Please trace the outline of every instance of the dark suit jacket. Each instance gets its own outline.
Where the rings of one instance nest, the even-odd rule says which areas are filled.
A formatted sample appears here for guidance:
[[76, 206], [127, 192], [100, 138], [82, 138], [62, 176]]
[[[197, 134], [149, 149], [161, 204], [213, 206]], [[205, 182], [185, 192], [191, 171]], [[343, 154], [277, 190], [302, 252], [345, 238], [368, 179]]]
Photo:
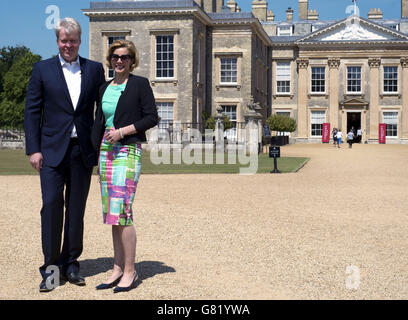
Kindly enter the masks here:
[[[120, 140], [121, 144], [139, 143], [147, 141], [145, 131], [157, 125], [159, 121], [155, 100], [150, 84], [147, 78], [142, 77], [130, 74], [127, 84], [118, 101], [113, 121], [114, 127], [118, 129], [133, 124], [137, 130], [136, 134], [126, 136]], [[110, 80], [101, 86], [99, 92], [99, 101], [97, 109], [94, 127], [92, 131], [92, 143], [97, 152], [99, 149], [105, 128], [105, 118], [102, 109], [102, 99], [107, 87], [114, 80]]]
[[91, 143], [91, 129], [93, 125], [95, 105], [98, 99], [98, 88], [105, 82], [104, 71], [102, 64], [80, 57], [80, 65], [82, 77], [81, 82], [81, 91], [78, 103], [75, 111], [72, 103], [59, 58], [59, 56], [41, 61], [34, 65], [31, 77], [28, 85], [24, 118], [24, 126], [26, 138], [26, 151], [27, 155], [37, 152], [42, 152], [44, 164], [53, 167], [59, 166], [69, 145], [71, 132], [75, 123], [83, 161], [86, 166], [93, 166], [97, 164], [97, 157]]

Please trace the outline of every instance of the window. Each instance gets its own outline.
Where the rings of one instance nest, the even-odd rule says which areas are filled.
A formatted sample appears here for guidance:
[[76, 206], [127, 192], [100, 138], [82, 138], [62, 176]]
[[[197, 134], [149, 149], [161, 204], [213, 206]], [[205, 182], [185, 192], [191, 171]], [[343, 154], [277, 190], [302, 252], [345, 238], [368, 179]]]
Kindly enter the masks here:
[[398, 67], [396, 66], [384, 66], [384, 75], [383, 92], [386, 93], [393, 93], [398, 92]]
[[324, 93], [325, 91], [325, 67], [312, 67], [311, 70], [312, 70], [311, 81], [311, 92], [314, 93]]
[[392, 111], [390, 112], [383, 112], [383, 123], [387, 124], [386, 125], [386, 136], [389, 137], [397, 137], [398, 135], [398, 112], [396, 111]]
[[237, 106], [235, 105], [222, 105], [223, 111], [222, 113], [226, 115], [228, 117], [232, 124], [232, 128], [228, 129], [225, 131], [225, 135], [228, 140], [236, 140], [237, 136]]
[[361, 93], [361, 80], [362, 82], [361, 67], [359, 66], [350, 66], [352, 67], [347, 67], [347, 92], [350, 93]]
[[169, 128], [169, 125], [173, 123], [174, 119], [174, 103], [172, 102], [156, 102], [156, 105], [158, 110], [158, 114], [161, 119], [160, 118], [159, 128]]
[[277, 80], [276, 86], [276, 90], [278, 94], [286, 93], [290, 93], [290, 81], [291, 77], [290, 62], [277, 62], [276, 71], [276, 82]]
[[389, 28], [399, 31], [399, 24], [394, 24], [390, 25], [384, 25], [387, 26]]
[[323, 124], [325, 121], [325, 111], [311, 111], [311, 136], [317, 137], [321, 137], [322, 135], [323, 128]]
[[157, 35], [156, 38], [156, 78], [174, 78], [174, 35]]
[[293, 32], [293, 26], [291, 25], [283, 25], [278, 27], [278, 36], [292, 36]]
[[222, 84], [229, 83], [236, 84], [237, 82], [237, 58], [221, 58], [220, 61], [220, 73], [221, 71], [220, 78], [220, 83], [224, 83]]
[[[124, 36], [109, 36], [108, 39], [108, 48], [117, 40], [124, 40], [127, 38]], [[108, 68], [108, 78], [110, 79], [114, 78], [115, 74], [114, 70], [110, 68]]]

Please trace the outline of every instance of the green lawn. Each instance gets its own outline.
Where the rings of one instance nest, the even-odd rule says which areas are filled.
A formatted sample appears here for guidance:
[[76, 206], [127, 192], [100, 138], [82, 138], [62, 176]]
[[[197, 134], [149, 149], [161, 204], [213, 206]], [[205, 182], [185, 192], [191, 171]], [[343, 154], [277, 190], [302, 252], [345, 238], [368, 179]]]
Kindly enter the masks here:
[[[201, 173], [239, 173], [241, 168], [249, 168], [249, 163], [245, 165], [241, 164], [237, 158], [235, 164], [229, 164], [228, 155], [225, 153], [223, 164], [216, 164], [215, 156], [214, 154], [212, 164], [205, 164], [203, 159], [203, 164], [184, 164], [182, 160], [180, 164], [174, 164], [174, 160], [172, 156], [169, 164], [153, 164], [150, 158], [150, 152], [144, 152], [142, 158], [142, 173], [147, 174], [177, 174], [186, 173], [190, 174]], [[37, 173], [31, 166], [28, 159], [23, 150], [0, 150], [0, 175], [32, 175]], [[296, 172], [306, 164], [309, 158], [297, 157], [283, 157], [278, 159], [278, 169], [283, 173]], [[268, 154], [261, 154], [258, 158], [258, 168], [257, 173], [269, 173], [273, 168], [273, 159], [269, 158]], [[96, 174], [96, 167], [94, 171]]]

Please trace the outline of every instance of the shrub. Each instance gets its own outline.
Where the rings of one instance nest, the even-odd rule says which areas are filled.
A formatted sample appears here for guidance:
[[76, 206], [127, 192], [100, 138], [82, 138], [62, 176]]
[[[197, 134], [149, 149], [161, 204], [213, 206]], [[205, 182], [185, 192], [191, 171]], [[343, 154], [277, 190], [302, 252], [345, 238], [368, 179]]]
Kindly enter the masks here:
[[266, 121], [266, 124], [269, 126], [271, 131], [288, 132], [293, 132], [296, 130], [297, 126], [296, 120], [287, 116], [283, 115], [273, 114], [275, 115], [271, 115]]
[[[205, 129], [208, 129], [215, 130], [215, 119], [213, 115], [209, 115], [207, 112], [203, 112], [202, 115], [202, 117], [204, 124]], [[223, 115], [224, 121], [224, 131], [228, 129], [232, 128], [232, 123], [227, 115]]]

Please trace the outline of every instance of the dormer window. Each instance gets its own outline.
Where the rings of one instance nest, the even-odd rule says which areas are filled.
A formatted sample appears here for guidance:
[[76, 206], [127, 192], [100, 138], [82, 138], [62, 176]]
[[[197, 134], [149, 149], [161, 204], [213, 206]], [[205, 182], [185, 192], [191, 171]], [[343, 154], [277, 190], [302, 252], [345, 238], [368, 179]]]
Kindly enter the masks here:
[[289, 36], [293, 35], [293, 25], [280, 25], [282, 26], [278, 26], [278, 36]]
[[386, 26], [397, 31], [399, 31], [399, 24], [395, 24], [393, 25], [388, 25]]

